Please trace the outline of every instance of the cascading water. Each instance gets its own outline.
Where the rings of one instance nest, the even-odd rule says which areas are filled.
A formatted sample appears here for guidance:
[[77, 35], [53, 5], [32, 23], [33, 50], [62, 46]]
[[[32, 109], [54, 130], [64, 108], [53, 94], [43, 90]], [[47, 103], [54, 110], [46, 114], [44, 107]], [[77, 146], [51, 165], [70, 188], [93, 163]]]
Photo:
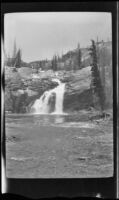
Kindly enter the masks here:
[[[34, 110], [34, 113], [37, 114], [64, 114], [63, 109], [63, 103], [65, 88], [65, 83], [61, 83], [59, 79], [53, 79], [52, 81], [59, 83], [57, 84], [59, 85], [55, 88], [45, 92], [44, 91], [43, 95], [40, 97], [41, 98], [36, 100], [32, 107], [32, 110]], [[54, 93], [56, 96], [55, 104], [54, 108], [54, 112], [50, 113], [50, 109], [49, 100]]]

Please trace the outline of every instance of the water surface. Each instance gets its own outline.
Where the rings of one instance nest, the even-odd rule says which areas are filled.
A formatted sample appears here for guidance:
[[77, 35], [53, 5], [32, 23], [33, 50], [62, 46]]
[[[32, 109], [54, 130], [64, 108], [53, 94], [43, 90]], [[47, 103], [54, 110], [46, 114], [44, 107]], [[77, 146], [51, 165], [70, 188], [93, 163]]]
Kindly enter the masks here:
[[109, 177], [113, 175], [113, 135], [112, 122], [105, 121], [99, 124], [94, 123], [89, 121], [87, 114], [83, 113], [78, 114], [64, 115], [32, 115], [12, 114], [6, 115], [5, 121], [6, 129], [6, 166], [7, 176], [13, 178], [60, 178], [64, 177], [69, 178], [105, 177]]

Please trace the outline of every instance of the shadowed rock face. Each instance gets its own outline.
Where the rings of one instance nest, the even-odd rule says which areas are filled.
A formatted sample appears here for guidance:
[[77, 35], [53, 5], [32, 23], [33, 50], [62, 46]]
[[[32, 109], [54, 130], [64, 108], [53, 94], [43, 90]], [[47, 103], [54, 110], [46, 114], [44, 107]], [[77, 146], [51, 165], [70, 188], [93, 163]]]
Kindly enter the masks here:
[[88, 90], [84, 90], [83, 92], [79, 93], [78, 92], [74, 94], [72, 93], [67, 93], [64, 97], [64, 111], [67, 112], [80, 111], [78, 110], [88, 109], [88, 108], [93, 106], [93, 105], [92, 101], [93, 102], [91, 90], [90, 89]]
[[78, 111], [84, 109], [86, 109], [92, 106], [92, 95], [90, 87], [91, 81], [91, 74], [90, 67], [88, 67], [81, 70], [78, 70], [66, 84], [66, 89], [64, 97], [64, 110], [65, 112], [69, 111], [73, 112], [74, 111]]
[[50, 113], [54, 112], [55, 108], [56, 95], [57, 94], [53, 93], [49, 100], [48, 105], [49, 103], [49, 109], [50, 107], [49, 113]]

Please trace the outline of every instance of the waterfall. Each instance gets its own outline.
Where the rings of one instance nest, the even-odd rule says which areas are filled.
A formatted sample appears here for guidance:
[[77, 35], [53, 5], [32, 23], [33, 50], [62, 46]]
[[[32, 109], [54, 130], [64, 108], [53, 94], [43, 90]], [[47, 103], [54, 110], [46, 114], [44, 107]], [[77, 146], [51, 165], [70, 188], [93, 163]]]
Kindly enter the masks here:
[[[57, 82], [58, 84], [58, 86], [53, 89], [49, 90], [50, 91], [45, 91], [41, 97], [35, 101], [35, 102], [32, 107], [32, 110], [34, 110], [34, 113], [37, 114], [64, 114], [63, 111], [63, 103], [65, 88], [65, 83], [61, 83], [59, 79], [54, 79], [51, 81]], [[50, 113], [50, 108], [49, 101], [53, 94], [55, 94], [56, 98], [55, 101], [54, 112]]]

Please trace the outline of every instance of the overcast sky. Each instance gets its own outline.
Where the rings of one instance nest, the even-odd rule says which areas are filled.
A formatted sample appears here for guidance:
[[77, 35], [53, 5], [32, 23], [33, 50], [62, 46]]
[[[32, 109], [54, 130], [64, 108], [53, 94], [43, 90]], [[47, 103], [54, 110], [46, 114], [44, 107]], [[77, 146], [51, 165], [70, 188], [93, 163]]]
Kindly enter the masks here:
[[13, 50], [14, 40], [16, 40], [17, 47], [22, 49], [22, 60], [28, 62], [37, 60], [46, 59], [46, 58], [51, 59], [55, 53], [61, 54], [74, 49], [77, 47], [77, 43], [79, 42], [81, 47], [85, 47], [91, 44], [90, 40], [98, 38], [100, 40], [104, 40], [111, 39], [112, 32], [111, 27], [111, 14], [102, 12], [62, 12], [42, 12], [38, 13], [15, 13], [5, 14], [5, 44], [6, 53], [11, 55], [13, 54]]

